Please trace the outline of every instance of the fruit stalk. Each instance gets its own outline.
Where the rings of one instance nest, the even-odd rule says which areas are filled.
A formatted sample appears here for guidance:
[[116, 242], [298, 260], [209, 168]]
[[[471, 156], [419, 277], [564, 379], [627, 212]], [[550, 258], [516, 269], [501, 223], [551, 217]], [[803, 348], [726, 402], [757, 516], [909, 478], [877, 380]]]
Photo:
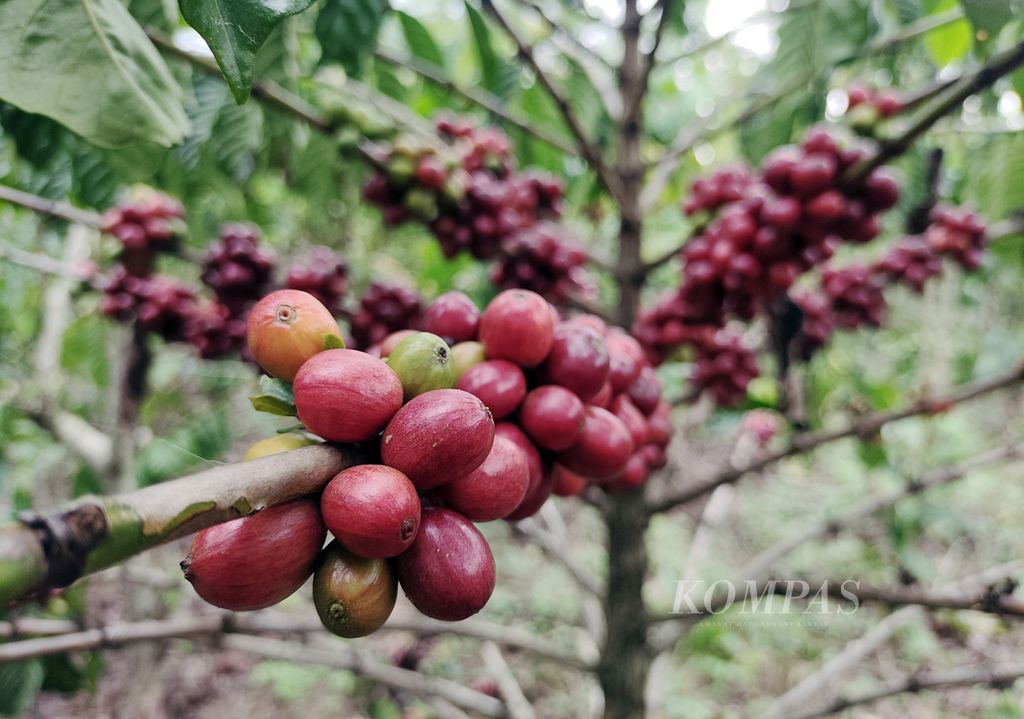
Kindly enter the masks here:
[[319, 491], [333, 476], [346, 467], [366, 461], [358, 447], [323, 445], [306, 447], [246, 462], [219, 466], [179, 479], [109, 497], [87, 496], [50, 513], [23, 513], [18, 522], [0, 529], [0, 607], [71, 583], [81, 577], [117, 563], [160, 544], [253, 512]]

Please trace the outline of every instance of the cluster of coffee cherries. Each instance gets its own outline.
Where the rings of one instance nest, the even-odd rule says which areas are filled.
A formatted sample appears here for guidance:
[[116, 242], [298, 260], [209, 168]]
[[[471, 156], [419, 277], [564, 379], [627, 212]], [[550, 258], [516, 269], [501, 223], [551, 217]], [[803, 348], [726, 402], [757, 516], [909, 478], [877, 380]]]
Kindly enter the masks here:
[[[613, 492], [641, 486], [651, 468], [663, 466], [670, 432], [669, 407], [661, 397], [661, 383], [633, 338], [590, 315], [561, 320], [553, 306], [534, 292], [516, 289], [502, 292], [481, 312], [464, 293], [442, 294], [426, 309], [420, 327], [392, 334], [370, 353], [344, 348], [336, 322], [328, 309], [307, 293], [282, 289], [261, 299], [248, 316], [248, 346], [255, 359], [278, 383], [291, 385], [295, 414], [311, 437], [357, 446], [365, 461], [338, 472], [318, 498], [302, 498], [199, 532], [182, 567], [201, 598], [219, 607], [242, 611], [270, 606], [291, 594], [312, 574], [315, 606], [325, 627], [344, 637], [369, 635], [388, 620], [400, 585], [417, 610], [439, 620], [458, 621], [476, 613], [487, 603], [495, 584], [495, 564], [489, 545], [473, 523], [521, 520], [536, 513], [552, 493], [574, 496], [589, 485]], [[311, 443], [309, 436], [278, 437], [261, 442], [247, 455], [251, 458]], [[324, 549], [327, 531], [335, 538]]]
[[942, 259], [948, 257], [970, 272], [982, 264], [987, 241], [985, 223], [972, 210], [939, 205], [930, 214], [931, 223], [922, 235], [904, 237], [887, 249], [885, 253], [870, 264], [856, 263], [840, 268], [823, 268], [820, 279], [820, 292], [795, 293], [793, 299], [803, 313], [803, 323], [797, 349], [801, 356], [808, 358], [825, 344], [835, 329], [856, 329], [862, 327], [880, 327], [884, 322], [886, 306], [884, 290], [889, 285], [904, 284], [917, 293], [922, 293], [928, 280], [941, 274], [943, 270]]
[[596, 295], [596, 284], [592, 276], [583, 268], [588, 256], [580, 242], [566, 238], [563, 228], [549, 221], [544, 221], [520, 230], [509, 236], [503, 243], [504, 252], [491, 271], [490, 278], [493, 284], [500, 289], [528, 288], [557, 304], [571, 296], [583, 299], [594, 299]]
[[323, 304], [336, 316], [342, 309], [342, 302], [348, 292], [349, 287], [348, 278], [349, 272], [347, 264], [330, 249], [322, 246], [312, 248], [306, 257], [292, 265], [287, 276], [285, 287], [304, 291], [310, 294]]
[[[202, 358], [210, 359], [245, 354], [246, 320], [249, 309], [273, 285], [274, 255], [261, 246], [259, 230], [252, 224], [228, 223], [207, 250], [201, 269], [201, 280], [212, 292], [213, 298], [205, 298], [175, 277], [152, 272], [159, 253], [176, 253], [184, 227], [184, 211], [178, 202], [156, 191], [148, 190], [105, 213], [102, 228], [121, 242], [117, 263], [99, 284], [102, 294], [100, 313], [124, 323], [136, 323], [141, 330], [158, 335], [168, 342], [185, 342], [194, 346]], [[290, 269], [285, 285], [311, 292], [337, 313], [347, 289], [347, 265], [328, 249], [320, 247]]]
[[428, 224], [446, 256], [453, 257], [464, 251], [481, 260], [497, 259], [501, 263], [495, 272], [511, 285], [530, 289], [558, 301], [558, 293], [580, 280], [586, 255], [565, 228], [553, 222], [535, 234], [528, 231], [543, 220], [554, 220], [559, 216], [564, 190], [556, 179], [534, 171], [518, 172], [510, 155], [511, 141], [499, 130], [490, 126], [481, 128], [464, 118], [441, 117], [436, 124], [442, 148], [408, 138], [395, 141], [381, 167], [363, 187], [364, 198], [381, 208], [386, 225], [415, 220]]
[[416, 326], [422, 313], [422, 299], [416, 291], [403, 285], [373, 280], [360, 300], [358, 308], [350, 320], [351, 345], [355, 348], [365, 349], [379, 344], [392, 333], [406, 328]]
[[[884, 168], [875, 169], [857, 184], [843, 181], [844, 174], [867, 156], [862, 147], [844, 147], [837, 136], [826, 128], [811, 128], [799, 145], [780, 148], [769, 155], [754, 178], [735, 170], [701, 186], [701, 198], [693, 207], [706, 210], [718, 208], [716, 217], [682, 250], [683, 280], [678, 294], [639, 314], [633, 331], [655, 363], [666, 358], [682, 344], [694, 344], [698, 364], [741, 367], [731, 378], [737, 385], [752, 374], [746, 370], [753, 364], [740, 356], [743, 344], [736, 339], [709, 341], [732, 318], [749, 320], [786, 294], [801, 275], [827, 262], [842, 242], [866, 243], [881, 233], [880, 214], [896, 204], [900, 192], [895, 178]], [[737, 397], [743, 393], [722, 390], [719, 394]], [[726, 374], [701, 372], [702, 379]], [[727, 194], [738, 199], [718, 203]], [[723, 360], [716, 344], [726, 348]]]
[[708, 176], [698, 178], [691, 184], [690, 191], [682, 205], [682, 209], [687, 216], [694, 216], [701, 212], [713, 213], [726, 204], [737, 202], [743, 198], [747, 190], [755, 181], [750, 169], [744, 166], [735, 166], [718, 169]]
[[853, 129], [864, 134], [872, 135], [880, 120], [895, 116], [904, 110], [904, 101], [900, 93], [892, 88], [879, 88], [863, 83], [853, 83], [847, 87], [845, 92], [847, 99], [846, 120]]
[[117, 262], [106, 277], [97, 284], [103, 293], [100, 303], [100, 313], [123, 322], [135, 321], [143, 331], [159, 334], [168, 341], [182, 341], [186, 339], [188, 318], [196, 305], [196, 296], [189, 288], [173, 277], [153, 273], [158, 254], [176, 252], [184, 226], [184, 212], [180, 203], [163, 194], [147, 189], [106, 212], [102, 220], [102, 229], [120, 241]]
[[121, 245], [117, 260], [129, 274], [140, 277], [151, 275], [157, 254], [176, 250], [184, 229], [184, 209], [178, 201], [154, 190], [140, 190], [137, 196], [107, 211], [101, 218], [101, 230], [117, 238]]

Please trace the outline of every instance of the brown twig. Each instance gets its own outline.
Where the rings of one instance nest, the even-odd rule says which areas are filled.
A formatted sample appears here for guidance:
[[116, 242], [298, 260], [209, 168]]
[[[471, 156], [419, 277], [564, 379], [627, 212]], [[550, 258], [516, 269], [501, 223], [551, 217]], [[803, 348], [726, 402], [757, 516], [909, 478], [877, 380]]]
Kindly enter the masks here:
[[987, 379], [963, 385], [945, 395], [917, 401], [901, 409], [885, 411], [865, 416], [839, 429], [809, 433], [797, 436], [788, 447], [739, 467], [730, 467], [704, 481], [654, 501], [648, 507], [652, 513], [667, 511], [705, 495], [720, 485], [731, 483], [750, 473], [758, 472], [788, 457], [808, 452], [822, 445], [842, 439], [857, 436], [871, 436], [886, 424], [915, 416], [944, 411], [952, 406], [992, 392], [1024, 382], [1024, 362], [1009, 372]]
[[485, 109], [496, 117], [551, 146], [570, 155], [576, 155], [577, 151], [575, 147], [509, 110], [503, 100], [480, 88], [466, 88], [456, 83], [448, 77], [443, 69], [429, 62], [410, 56], [400, 56], [387, 50], [379, 48], [374, 51], [374, 57], [390, 64], [408, 68], [431, 83], [462, 97]]
[[580, 155], [588, 164], [604, 187], [615, 197], [619, 196], [621, 188], [618, 179], [610, 170], [600, 152], [587, 136], [575, 112], [562, 92], [539, 64], [531, 47], [511, 25], [505, 16], [497, 8], [492, 0], [482, 0], [482, 6], [513, 41], [516, 46], [519, 57], [531, 67], [538, 81], [555, 104], [574, 138]]
[[941, 93], [926, 111], [897, 136], [881, 140], [878, 151], [849, 169], [843, 179], [848, 182], [854, 183], [866, 177], [871, 171], [908, 150], [917, 139], [941, 119], [958, 108], [970, 96], [990, 86], [1000, 78], [1024, 64], [1024, 42], [992, 57], [987, 63], [971, 74], [949, 87], [948, 91]]
[[76, 207], [66, 202], [46, 199], [5, 185], [0, 185], [0, 200], [15, 205], [21, 206], [41, 214], [71, 222], [97, 228], [101, 225], [100, 215], [94, 212]]
[[980, 684], [986, 684], [999, 689], [1007, 687], [1024, 675], [1024, 663], [1013, 663], [976, 667], [960, 667], [955, 669], [913, 674], [884, 684], [880, 688], [854, 695], [841, 698], [822, 708], [801, 714], [791, 714], [788, 719], [816, 719], [838, 713], [852, 707], [870, 704], [901, 693], [917, 693], [922, 691]]

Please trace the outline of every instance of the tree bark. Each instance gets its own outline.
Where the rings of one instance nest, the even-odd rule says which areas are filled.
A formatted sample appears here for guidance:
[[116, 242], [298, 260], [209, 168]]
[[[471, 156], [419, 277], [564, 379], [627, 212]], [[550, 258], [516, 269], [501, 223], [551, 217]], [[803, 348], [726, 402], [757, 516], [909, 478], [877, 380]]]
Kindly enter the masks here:
[[[605, 699], [604, 719], [636, 719], [645, 715], [645, 689], [652, 659], [646, 638], [646, 614], [643, 602], [643, 586], [649, 564], [644, 540], [649, 517], [641, 488], [612, 495], [605, 511], [608, 539], [608, 578], [605, 602], [606, 636], [598, 672]], [[635, 0], [627, 0], [622, 30], [624, 53], [619, 73], [620, 93], [633, 101], [626, 104], [620, 128], [620, 144], [616, 168], [622, 189], [619, 199], [620, 223], [618, 263], [615, 271], [619, 292], [618, 322], [626, 329], [631, 326], [639, 306], [640, 292], [644, 280], [641, 253], [643, 221], [639, 198], [645, 172], [640, 152], [643, 89], [637, 86], [645, 80], [639, 42], [641, 20]]]

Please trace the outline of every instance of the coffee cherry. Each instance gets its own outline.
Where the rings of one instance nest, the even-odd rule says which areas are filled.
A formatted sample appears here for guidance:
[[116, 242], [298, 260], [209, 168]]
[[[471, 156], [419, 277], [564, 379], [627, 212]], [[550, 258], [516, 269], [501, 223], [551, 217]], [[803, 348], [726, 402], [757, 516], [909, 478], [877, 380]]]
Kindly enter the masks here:
[[925, 233], [925, 238], [934, 250], [941, 255], [949, 256], [967, 270], [974, 270], [981, 266], [985, 249], [988, 242], [984, 223], [977, 215], [968, 209], [950, 207], [941, 205], [934, 208], [929, 218], [931, 223]]
[[247, 323], [247, 340], [249, 349], [258, 364], [271, 375], [289, 382], [294, 380], [299, 369], [306, 360], [323, 350], [343, 344], [337, 324], [329, 310], [310, 294], [297, 290], [278, 290], [267, 295], [258, 302], [249, 313]]
[[622, 470], [634, 450], [633, 442], [629, 431], [621, 421], [609, 411], [588, 405], [585, 409], [583, 428], [577, 441], [570, 447], [558, 455], [557, 461], [573, 471], [594, 479], [607, 479]]
[[910, 286], [917, 293], [923, 292], [925, 281], [942, 273], [941, 259], [937, 251], [923, 237], [907, 237], [890, 247], [884, 256], [872, 266], [872, 272], [889, 282], [903, 282]]
[[455, 383], [454, 367], [451, 356], [451, 350], [445, 341], [436, 335], [426, 332], [417, 332], [405, 338], [387, 355], [386, 362], [397, 375], [402, 383], [405, 401], [431, 390], [451, 388]]
[[384, 362], [357, 351], [345, 349], [330, 349], [315, 355], [302, 365], [295, 377], [293, 388], [298, 418], [313, 433], [333, 442], [363, 442], [375, 437], [402, 407], [403, 391], [399, 378]]
[[383, 626], [393, 609], [397, 598], [397, 578], [389, 562], [379, 559], [370, 559], [357, 556], [336, 541], [330, 543], [319, 555], [313, 579], [313, 595], [314, 605], [324, 627], [337, 636], [352, 638], [367, 636]]
[[399, 471], [387, 466], [367, 464], [348, 468], [335, 476], [326, 486], [321, 496], [320, 504], [321, 514], [328, 529], [347, 549], [360, 556], [372, 558], [383, 558], [396, 556], [407, 549], [414, 540], [419, 527], [421, 508], [416, 489], [408, 478]]
[[469, 473], [482, 463], [490, 451], [494, 435], [494, 425], [490, 412], [480, 400], [467, 392], [455, 389], [442, 389], [425, 393], [414, 398], [399, 410], [385, 428], [381, 444], [382, 462], [399, 470], [411, 479], [418, 490], [424, 491], [441, 485]]
[[552, 466], [551, 473], [553, 484], [553, 493], [559, 496], [566, 497], [575, 496], [583, 492], [588, 483], [587, 479], [557, 463]]
[[722, 330], [716, 334], [714, 340], [706, 346], [699, 348], [694, 372], [690, 379], [694, 386], [708, 391], [718, 404], [729, 406], [738, 404], [745, 398], [747, 386], [759, 373], [754, 355], [744, 344], [740, 336], [728, 330]]
[[236, 611], [254, 610], [272, 606], [295, 592], [312, 573], [314, 562], [323, 544], [326, 532], [315, 502], [308, 499], [298, 499], [200, 531], [195, 537], [188, 556], [181, 564], [185, 577], [203, 600], [220, 608]]
[[422, 613], [429, 617], [445, 621], [459, 621], [479, 612], [489, 600], [495, 586], [495, 567], [492, 553], [485, 539], [469, 520], [451, 510], [427, 506], [423, 511], [420, 533], [410, 549], [398, 557], [395, 564], [400, 585], [412, 604]]
[[482, 343], [474, 341], [466, 341], [458, 343], [452, 347], [452, 357], [456, 381], [460, 380], [469, 368], [476, 364], [484, 361], [486, 357]]
[[830, 298], [832, 314], [838, 326], [848, 329], [852, 329], [865, 325], [876, 327], [881, 326], [885, 311], [885, 301], [879, 281], [872, 275], [871, 268], [862, 264], [852, 264], [846, 267], [835, 269], [827, 268], [822, 272], [821, 285], [825, 293]]
[[509, 360], [523, 367], [533, 367], [539, 365], [548, 354], [552, 344], [554, 332], [554, 323], [548, 303], [535, 293], [524, 290], [506, 290], [498, 295], [487, 307], [481, 318], [479, 337], [489, 358]]
[[421, 324], [422, 330], [441, 336], [451, 344], [476, 339], [480, 320], [480, 311], [468, 296], [460, 292], [447, 292], [436, 298], [425, 311]]
[[521, 410], [519, 422], [523, 429], [537, 445], [549, 450], [558, 451], [567, 449], [577, 441], [582, 430], [584, 419], [584, 405], [577, 395], [564, 387], [553, 385], [545, 385], [532, 390], [527, 395]]
[[500, 519], [512, 513], [522, 502], [529, 486], [529, 467], [525, 452], [511, 440], [496, 436], [489, 454], [482, 464], [468, 474], [458, 478], [440, 487], [437, 492], [447, 507], [476, 522], [485, 522]]
[[373, 282], [361, 299], [359, 309], [351, 321], [351, 331], [354, 348], [365, 348], [383, 341], [387, 336], [393, 332], [415, 326], [418, 322], [421, 310], [421, 302], [419, 296], [413, 291], [404, 287], [380, 282]]
[[237, 223], [224, 225], [221, 230], [220, 238], [209, 246], [201, 277], [203, 282], [213, 290], [218, 301], [230, 309], [233, 315], [238, 315], [263, 295], [271, 279], [275, 261], [273, 255], [259, 247], [260, 234], [255, 225]]
[[101, 219], [101, 230], [117, 238], [122, 245], [117, 259], [129, 274], [141, 277], [151, 274], [155, 257], [159, 252], [174, 252], [184, 231], [184, 209], [179, 202], [161, 193], [148, 188], [140, 194], [107, 211]]
[[513, 413], [519, 406], [526, 394], [527, 382], [522, 370], [516, 365], [506, 360], [487, 360], [469, 367], [458, 381], [458, 388], [476, 396], [487, 406], [496, 421]]
[[594, 396], [602, 387], [608, 378], [609, 368], [609, 358], [603, 339], [593, 330], [578, 324], [560, 323], [554, 328], [550, 349], [542, 367], [541, 372], [546, 382], [563, 386], [573, 390], [584, 402]]

